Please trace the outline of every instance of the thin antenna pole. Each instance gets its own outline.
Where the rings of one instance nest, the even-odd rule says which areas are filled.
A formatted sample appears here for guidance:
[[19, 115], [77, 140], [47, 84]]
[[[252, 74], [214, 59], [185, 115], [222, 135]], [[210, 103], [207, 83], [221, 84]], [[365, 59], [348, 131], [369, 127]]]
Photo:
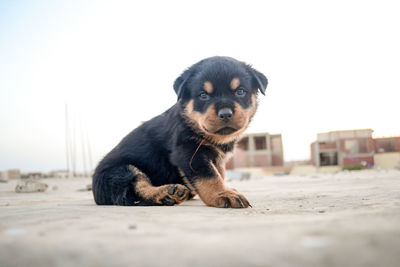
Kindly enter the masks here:
[[72, 134], [71, 151], [71, 155], [72, 171], [73, 177], [76, 177], [76, 128], [75, 119], [73, 120], [72, 129]]
[[65, 136], [66, 154], [66, 164], [67, 170], [66, 168], [67, 173], [67, 177], [70, 177], [70, 161], [69, 140], [69, 125], [68, 110], [68, 106], [69, 105], [65, 104]]
[[83, 132], [83, 126], [81, 118], [80, 119], [80, 129], [81, 145], [82, 153], [83, 171], [84, 177], [86, 177], [88, 176], [87, 172], [86, 163], [86, 157], [85, 144], [85, 140]]
[[84, 128], [86, 129], [86, 134], [87, 148], [89, 164], [89, 175], [90, 175], [93, 169], [92, 158], [91, 146], [89, 136], [87, 129], [88, 128]]

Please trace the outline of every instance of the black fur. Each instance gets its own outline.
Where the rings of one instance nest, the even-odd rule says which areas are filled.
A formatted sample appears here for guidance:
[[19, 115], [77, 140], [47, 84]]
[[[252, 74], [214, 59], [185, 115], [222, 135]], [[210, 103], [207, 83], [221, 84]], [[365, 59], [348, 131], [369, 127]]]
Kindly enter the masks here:
[[[153, 186], [159, 186], [167, 184], [184, 184], [182, 171], [192, 185], [196, 179], [203, 179], [215, 175], [213, 170], [208, 167], [208, 162], [215, 161], [218, 155], [213, 147], [204, 145], [199, 147], [200, 142], [208, 135], [196, 129], [184, 114], [184, 110], [189, 100], [194, 99], [194, 110], [203, 113], [213, 103], [217, 109], [231, 106], [235, 103], [240, 104], [245, 110], [249, 105], [251, 95], [257, 94], [258, 90], [264, 94], [267, 84], [267, 80], [265, 76], [244, 63], [228, 57], [213, 57], [201, 61], [188, 69], [174, 82], [174, 89], [178, 97], [178, 102], [162, 114], [144, 123], [130, 133], [110, 152], [100, 161], [93, 176], [93, 191], [95, 202], [99, 205], [156, 205], [156, 203], [143, 199], [136, 193], [133, 185], [137, 175], [128, 169], [128, 165], [133, 165], [148, 176]], [[243, 97], [238, 97], [229, 87], [229, 83], [233, 77], [239, 77], [243, 88], [248, 94]], [[207, 101], [198, 98], [203, 91], [203, 85], [205, 80], [211, 80], [216, 88]], [[234, 146], [234, 140], [223, 144], [213, 144], [225, 153], [232, 151]], [[198, 152], [194, 153], [199, 146]]]

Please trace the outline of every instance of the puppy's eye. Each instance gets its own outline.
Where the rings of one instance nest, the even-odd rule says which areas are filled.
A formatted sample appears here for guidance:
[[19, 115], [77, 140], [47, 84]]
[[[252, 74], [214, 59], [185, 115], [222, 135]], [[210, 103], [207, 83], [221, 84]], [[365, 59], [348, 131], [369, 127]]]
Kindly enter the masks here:
[[242, 88], [238, 88], [235, 92], [235, 95], [238, 97], [244, 97], [246, 95], [246, 91]]
[[201, 92], [199, 96], [200, 99], [204, 101], [206, 101], [210, 99], [210, 96], [205, 92]]

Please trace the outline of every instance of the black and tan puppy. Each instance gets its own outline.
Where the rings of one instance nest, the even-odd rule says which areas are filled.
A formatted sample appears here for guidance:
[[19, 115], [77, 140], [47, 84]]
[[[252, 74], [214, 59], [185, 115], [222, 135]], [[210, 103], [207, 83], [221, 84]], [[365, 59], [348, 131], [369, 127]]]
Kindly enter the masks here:
[[197, 194], [206, 205], [225, 208], [245, 208], [251, 206], [246, 197], [235, 190], [224, 186], [225, 163], [236, 142], [247, 127], [256, 111], [258, 90], [264, 95], [268, 79], [261, 73], [244, 63], [228, 57], [211, 57], [198, 62], [185, 71], [174, 83], [174, 89], [178, 97], [177, 103], [164, 113], [144, 123], [129, 134], [110, 152], [101, 161], [95, 171], [93, 178], [93, 191], [95, 202], [99, 205], [170, 205], [179, 204]]

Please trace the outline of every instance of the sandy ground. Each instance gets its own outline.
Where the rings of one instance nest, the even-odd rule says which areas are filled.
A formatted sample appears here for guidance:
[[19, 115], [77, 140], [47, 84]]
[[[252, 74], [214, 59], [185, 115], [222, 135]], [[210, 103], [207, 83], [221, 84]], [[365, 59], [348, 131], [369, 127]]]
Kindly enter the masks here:
[[44, 193], [14, 193], [15, 181], [0, 185], [0, 266], [161, 266], [400, 266], [400, 172], [393, 170], [370, 170], [332, 174], [323, 174], [256, 177], [248, 181], [228, 183], [233, 187], [244, 193], [253, 205], [253, 209], [221, 209], [206, 207], [198, 198], [174, 207], [114, 207], [95, 206], [91, 192], [77, 192], [89, 183], [90, 179], [44, 179], [50, 188]]

